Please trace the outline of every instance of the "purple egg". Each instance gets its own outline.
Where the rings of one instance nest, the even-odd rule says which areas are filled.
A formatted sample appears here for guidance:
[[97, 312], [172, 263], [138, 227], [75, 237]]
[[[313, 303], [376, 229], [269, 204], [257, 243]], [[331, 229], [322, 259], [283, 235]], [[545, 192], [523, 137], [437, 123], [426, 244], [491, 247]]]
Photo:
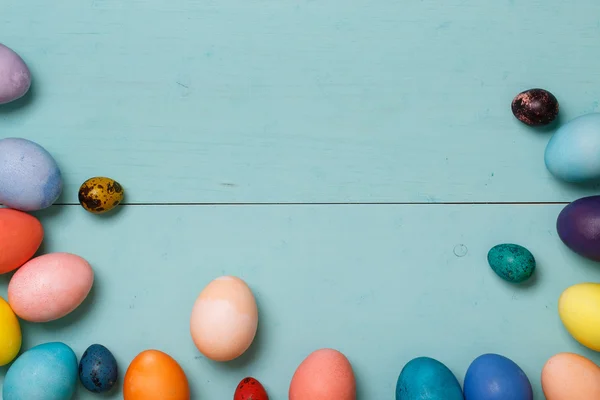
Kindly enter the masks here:
[[559, 215], [557, 221], [557, 231], [560, 238], [566, 246], [576, 253], [586, 258], [596, 261], [600, 261], [600, 196], [589, 196], [574, 201], [566, 206]]
[[31, 74], [28, 67], [20, 56], [12, 50], [4, 45], [0, 43], [0, 104], [5, 104], [23, 97], [29, 89], [31, 84]]

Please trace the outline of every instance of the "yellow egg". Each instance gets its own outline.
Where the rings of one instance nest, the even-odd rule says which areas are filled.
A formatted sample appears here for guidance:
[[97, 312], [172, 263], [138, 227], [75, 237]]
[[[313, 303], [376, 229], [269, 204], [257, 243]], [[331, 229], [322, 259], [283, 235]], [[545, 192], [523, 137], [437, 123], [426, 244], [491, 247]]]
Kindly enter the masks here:
[[573, 338], [583, 345], [595, 351], [600, 351], [600, 284], [596, 283], [580, 283], [567, 288], [561, 295], [559, 299], [558, 308], [560, 318], [567, 331], [570, 333]]
[[16, 316], [7, 302], [0, 296], [0, 367], [8, 364], [16, 358], [20, 350], [22, 342], [22, 337], [19, 322]]
[[80, 187], [78, 194], [78, 199], [82, 207], [88, 211], [95, 214], [100, 214], [111, 210], [121, 203], [124, 197], [124, 189], [118, 182], [110, 178], [104, 177], [94, 177], [85, 181]]

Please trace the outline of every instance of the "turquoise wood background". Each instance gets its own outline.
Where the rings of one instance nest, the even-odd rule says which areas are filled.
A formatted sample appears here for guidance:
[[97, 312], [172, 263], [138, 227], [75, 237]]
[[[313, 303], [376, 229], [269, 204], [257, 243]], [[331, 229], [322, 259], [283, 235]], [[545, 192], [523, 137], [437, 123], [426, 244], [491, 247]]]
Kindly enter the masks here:
[[[471, 360], [483, 352], [499, 352], [521, 364], [542, 399], [539, 378], [542, 365], [554, 353], [572, 350], [600, 362], [600, 358], [575, 343], [563, 330], [555, 308], [559, 294], [572, 283], [600, 280], [600, 267], [571, 254], [556, 237], [555, 220], [564, 203], [599, 190], [562, 184], [549, 175], [543, 164], [543, 150], [555, 127], [532, 130], [513, 119], [509, 103], [518, 92], [533, 87], [547, 88], [560, 98], [562, 123], [583, 113], [599, 110], [600, 2], [582, 0], [575, 5], [557, 0], [342, 1], [190, 0], [3, 0], [0, 4], [0, 41], [22, 54], [32, 69], [35, 84], [26, 99], [0, 108], [0, 137], [19, 136], [35, 140], [53, 153], [63, 170], [67, 185], [58, 205], [39, 214], [47, 233], [43, 251], [71, 251], [90, 260], [98, 276], [93, 294], [76, 313], [54, 324], [23, 324], [26, 348], [50, 340], [64, 340], [80, 354], [90, 344], [99, 342], [114, 350], [123, 373], [136, 353], [154, 347], [173, 355], [186, 370], [196, 399], [228, 399], [240, 379], [251, 374], [263, 382], [273, 400], [285, 399], [292, 372], [308, 353], [320, 347], [335, 347], [348, 355], [357, 373], [359, 400], [392, 399], [399, 369], [414, 356], [429, 355], [446, 363], [461, 380]], [[199, 356], [188, 334], [188, 319], [194, 299], [209, 281], [222, 274], [238, 274], [250, 284], [259, 302], [260, 318], [258, 339], [242, 360], [218, 365]], [[536, 281], [522, 288], [501, 283], [486, 264], [486, 252], [495, 244], [509, 241], [527, 246], [540, 262]], [[107, 217], [91, 216], [77, 205], [77, 188], [86, 178], [102, 174], [119, 180], [127, 190], [126, 205]], [[0, 276], [0, 294], [4, 296], [9, 276]], [[95, 399], [81, 389], [77, 399]]]

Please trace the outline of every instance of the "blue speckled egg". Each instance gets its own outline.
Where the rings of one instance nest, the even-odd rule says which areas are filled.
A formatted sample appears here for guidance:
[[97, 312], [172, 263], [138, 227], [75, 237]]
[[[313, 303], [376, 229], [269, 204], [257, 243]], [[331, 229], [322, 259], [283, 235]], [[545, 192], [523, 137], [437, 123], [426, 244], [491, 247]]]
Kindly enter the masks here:
[[464, 381], [464, 395], [466, 400], [533, 400], [533, 391], [529, 379], [521, 368], [513, 361], [501, 355], [495, 354], [485, 354], [476, 358], [469, 367], [466, 373]]
[[99, 393], [106, 392], [112, 389], [118, 381], [118, 368], [116, 360], [112, 353], [104, 346], [97, 344], [93, 344], [85, 351], [81, 358], [79, 365], [79, 378], [85, 388], [92, 392]]
[[25, 352], [16, 359], [10, 367], [5, 376], [2, 392], [2, 400], [70, 400], [74, 395], [77, 383], [77, 358], [72, 349], [64, 343], [52, 342], [36, 346]]
[[519, 245], [508, 243], [497, 245], [490, 249], [487, 256], [488, 262], [493, 271], [504, 280], [515, 283], [524, 282], [532, 276], [536, 267], [536, 262], [534, 257], [529, 250]]
[[545, 152], [545, 165], [552, 175], [567, 182], [580, 183], [600, 179], [600, 113], [591, 113], [576, 118], [561, 126], [552, 137], [548, 143]]
[[37, 211], [48, 207], [54, 203], [62, 192], [63, 184], [61, 172], [54, 158], [41, 146], [31, 141], [20, 138], [6, 138], [0, 140], [0, 202], [8, 207], [23, 211]]
[[418, 357], [408, 362], [402, 370], [399, 376], [396, 387], [396, 400], [464, 400], [462, 389], [457, 379], [451, 371], [442, 363], [434, 359], [427, 357]]

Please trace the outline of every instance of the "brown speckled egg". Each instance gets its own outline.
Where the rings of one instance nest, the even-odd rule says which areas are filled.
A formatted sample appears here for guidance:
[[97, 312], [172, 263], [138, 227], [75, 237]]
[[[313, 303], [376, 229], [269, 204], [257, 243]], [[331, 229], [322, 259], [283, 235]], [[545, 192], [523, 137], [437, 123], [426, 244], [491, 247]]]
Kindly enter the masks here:
[[94, 177], [85, 181], [81, 186], [79, 190], [78, 197], [81, 206], [88, 211], [95, 214], [100, 214], [111, 210], [117, 206], [124, 198], [124, 191], [121, 185], [115, 180], [105, 177]]
[[555, 120], [559, 112], [559, 103], [555, 96], [550, 92], [543, 89], [535, 88], [519, 93], [513, 100], [511, 106], [513, 114], [516, 118], [525, 124], [531, 126], [539, 126], [546, 125]]

